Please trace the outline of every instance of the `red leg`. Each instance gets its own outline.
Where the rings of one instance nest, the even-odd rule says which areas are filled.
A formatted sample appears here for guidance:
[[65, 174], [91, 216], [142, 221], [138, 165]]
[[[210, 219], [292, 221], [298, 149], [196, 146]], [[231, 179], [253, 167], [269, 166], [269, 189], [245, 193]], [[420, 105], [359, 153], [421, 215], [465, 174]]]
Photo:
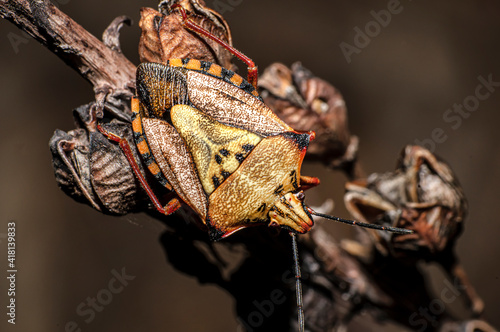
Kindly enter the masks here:
[[135, 175], [138, 179], [141, 185], [146, 192], [150, 198], [153, 204], [158, 211], [163, 214], [168, 215], [174, 212], [179, 209], [181, 205], [178, 199], [174, 198], [169, 201], [165, 207], [163, 207], [156, 196], [144, 177], [140, 171], [139, 167], [134, 157], [133, 153], [127, 140], [112, 133], [107, 131], [99, 124], [97, 124], [97, 129], [110, 140], [118, 143], [129, 163]]
[[180, 4], [176, 4], [172, 6], [172, 9], [178, 8], [183, 18], [183, 23], [186, 28], [211, 39], [219, 44], [225, 48], [230, 52], [237, 57], [247, 65], [248, 74], [247, 79], [257, 90], [258, 71], [257, 67], [253, 61], [248, 57], [233, 47], [212, 34], [198, 25], [188, 18], [184, 8]]
[[164, 208], [164, 212], [161, 213], [164, 213], [166, 215], [172, 214], [173, 213], [181, 207], [181, 203], [180, 202], [177, 198], [174, 198], [170, 200]]
[[310, 189], [320, 184], [320, 180], [318, 178], [314, 177], [304, 176], [300, 176], [300, 189], [305, 191], [306, 190]]

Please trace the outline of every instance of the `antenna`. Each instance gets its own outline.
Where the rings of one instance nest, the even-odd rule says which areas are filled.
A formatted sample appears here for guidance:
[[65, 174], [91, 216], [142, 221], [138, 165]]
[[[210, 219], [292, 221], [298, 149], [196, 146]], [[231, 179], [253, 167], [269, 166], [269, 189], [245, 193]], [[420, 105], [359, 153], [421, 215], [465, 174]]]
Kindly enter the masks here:
[[294, 265], [296, 285], [296, 293], [297, 303], [299, 332], [304, 332], [304, 315], [302, 295], [301, 273], [300, 269], [297, 242], [297, 235], [294, 231], [289, 233], [292, 238], [293, 257], [294, 261]]
[[[294, 231], [289, 233], [292, 238], [292, 244], [294, 264], [296, 287], [296, 293], [297, 303], [299, 332], [304, 332], [304, 314], [302, 294], [301, 272], [299, 262], [299, 258], [297, 242], [297, 235]], [[308, 207], [305, 207], [310, 214], [354, 226], [358, 226], [373, 229], [392, 232], [398, 234], [414, 234], [413, 230], [393, 227], [388, 227], [374, 224], [370, 224], [341, 218], [328, 215], [317, 212]]]
[[413, 234], [413, 230], [403, 229], [404, 228], [389, 227], [373, 224], [365, 223], [357, 221], [344, 219], [320, 213], [315, 211], [308, 207], [307, 208], [308, 212], [313, 215], [343, 223], [348, 224], [354, 226], [359, 226], [372, 229], [387, 231], [399, 234]]

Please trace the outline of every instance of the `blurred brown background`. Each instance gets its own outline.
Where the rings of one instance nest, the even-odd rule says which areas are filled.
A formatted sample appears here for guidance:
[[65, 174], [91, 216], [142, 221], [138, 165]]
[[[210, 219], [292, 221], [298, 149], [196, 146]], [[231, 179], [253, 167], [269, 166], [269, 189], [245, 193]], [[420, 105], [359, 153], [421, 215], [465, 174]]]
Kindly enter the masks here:
[[[356, 26], [362, 29], [374, 19], [370, 12], [387, 9], [388, 1], [320, 1], [208, 0], [207, 4], [226, 4], [224, 15], [232, 28], [234, 45], [254, 59], [262, 70], [275, 60], [289, 65], [296, 60], [334, 85], [343, 93], [348, 107], [351, 132], [361, 138], [360, 158], [367, 173], [391, 171], [403, 146], [431, 137], [432, 129], [442, 128], [447, 136], [445, 143], [437, 144], [434, 151], [451, 165], [463, 186], [471, 207], [464, 233], [458, 241], [457, 251], [473, 284], [486, 303], [485, 318], [495, 326], [500, 326], [500, 245], [499, 235], [500, 139], [499, 120], [500, 90], [493, 92], [456, 130], [443, 120], [443, 113], [475, 92], [479, 75], [500, 82], [499, 5], [494, 1], [400, 1], [401, 11], [348, 63], [339, 46], [343, 41], [353, 46]], [[230, 297], [213, 286], [200, 286], [196, 281], [177, 272], [168, 265], [158, 239], [165, 226], [145, 215], [107, 217], [67, 197], [57, 188], [52, 171], [48, 141], [55, 129], [74, 129], [71, 110], [93, 99], [92, 88], [71, 69], [36, 42], [23, 36], [11, 23], [1, 20], [0, 27], [1, 162], [0, 167], [0, 270], [7, 270], [5, 236], [8, 220], [17, 222], [17, 331], [63, 331], [67, 321], [74, 321], [85, 331], [239, 331]], [[139, 7], [156, 7], [156, 1], [80, 0], [59, 0], [60, 8], [97, 37], [114, 17], [124, 14], [133, 18], [134, 26], [123, 29], [121, 43], [125, 54], [137, 65], [137, 54]], [[306, 164], [303, 173], [322, 177], [322, 187], [309, 192], [308, 203], [317, 206], [330, 196], [336, 201], [335, 215], [347, 217], [342, 201], [344, 177], [315, 164]], [[89, 324], [75, 309], [89, 297], [95, 297], [122, 268], [134, 278]], [[7, 284], [3, 276], [0, 285], [1, 311], [0, 330], [15, 330], [6, 322]], [[362, 317], [356, 319], [350, 330], [370, 331], [381, 330]], [[327, 225], [337, 239], [353, 235], [353, 230], [344, 225]], [[459, 317], [467, 318], [460, 296], [452, 306]], [[432, 277], [438, 295], [443, 286], [443, 276], [436, 272]], [[13, 34], [22, 42], [14, 47], [11, 42]]]

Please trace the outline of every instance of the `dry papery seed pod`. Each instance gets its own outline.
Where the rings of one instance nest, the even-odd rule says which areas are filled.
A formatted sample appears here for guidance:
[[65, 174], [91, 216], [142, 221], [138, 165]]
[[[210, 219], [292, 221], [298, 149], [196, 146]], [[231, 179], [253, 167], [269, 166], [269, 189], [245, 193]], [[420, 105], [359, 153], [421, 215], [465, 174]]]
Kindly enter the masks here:
[[[49, 143], [57, 183], [64, 192], [77, 201], [88, 204], [99, 211], [108, 214], [124, 214], [138, 211], [146, 207], [147, 197], [139, 185], [129, 164], [119, 146], [111, 142], [96, 129], [96, 120], [95, 111], [97, 107], [96, 103], [91, 103], [75, 109], [74, 114], [78, 128], [67, 132], [56, 130]], [[114, 119], [105, 125], [110, 130], [132, 141], [132, 132], [129, 123], [118, 119]], [[137, 152], [133, 148], [133, 153], [138, 157]]]
[[329, 83], [316, 76], [296, 61], [290, 68], [280, 63], [275, 63], [266, 68], [259, 79], [259, 86], [261, 90], [261, 94], [266, 104], [284, 121], [291, 126], [303, 131], [312, 130], [316, 131], [316, 138], [311, 143], [308, 149], [307, 160], [318, 160], [331, 167], [343, 169], [350, 178], [354, 177], [353, 170], [358, 148], [358, 137], [350, 135], [347, 118], [347, 111], [343, 97], [337, 89]]
[[[368, 238], [364, 238], [363, 244], [372, 244], [361, 249], [348, 242], [344, 242], [346, 248], [369, 264], [373, 262], [378, 255], [390, 256], [404, 263], [412, 264], [419, 260], [438, 262], [451, 277], [458, 278], [466, 290], [473, 314], [480, 314], [484, 307], [482, 300], [476, 294], [454, 252], [454, 245], [463, 228], [464, 219], [467, 213], [467, 203], [462, 188], [449, 166], [424, 148], [417, 146], [407, 146], [403, 150], [395, 171], [382, 174], [372, 174], [364, 181], [353, 181], [346, 184], [345, 204], [351, 214], [360, 221], [396, 227], [403, 227], [413, 230], [413, 234], [403, 235], [367, 230]], [[365, 249], [371, 247], [377, 250], [370, 252]]]

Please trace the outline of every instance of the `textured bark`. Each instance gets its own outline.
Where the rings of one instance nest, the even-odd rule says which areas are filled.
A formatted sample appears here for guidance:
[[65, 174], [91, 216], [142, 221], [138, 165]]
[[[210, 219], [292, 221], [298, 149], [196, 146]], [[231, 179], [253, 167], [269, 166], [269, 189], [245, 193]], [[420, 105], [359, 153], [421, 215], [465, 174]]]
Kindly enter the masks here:
[[[17, 1], [6, 0], [0, 6], [0, 16], [12, 22], [46, 47], [55, 54], [92, 84], [97, 101], [101, 102], [124, 96], [130, 98], [134, 88], [135, 72], [135, 66], [120, 52], [119, 45], [110, 41], [110, 36], [119, 33], [116, 20], [105, 34], [108, 46], [99, 40], [49, 2], [45, 0], [21, 0]], [[119, 21], [126, 21], [122, 17]]]

